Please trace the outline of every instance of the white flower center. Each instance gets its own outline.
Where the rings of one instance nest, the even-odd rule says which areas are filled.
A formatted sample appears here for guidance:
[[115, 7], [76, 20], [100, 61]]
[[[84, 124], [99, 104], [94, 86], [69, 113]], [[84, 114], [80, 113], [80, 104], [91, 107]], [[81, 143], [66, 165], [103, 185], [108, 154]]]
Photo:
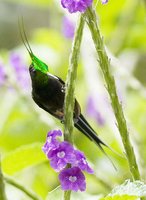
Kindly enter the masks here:
[[52, 136], [50, 136], [47, 138], [47, 142], [50, 143], [52, 139]]
[[76, 176], [70, 176], [69, 179], [69, 181], [74, 182], [78, 179], [77, 178]]
[[57, 153], [57, 157], [62, 158], [66, 157], [65, 156], [65, 152], [63, 151]]

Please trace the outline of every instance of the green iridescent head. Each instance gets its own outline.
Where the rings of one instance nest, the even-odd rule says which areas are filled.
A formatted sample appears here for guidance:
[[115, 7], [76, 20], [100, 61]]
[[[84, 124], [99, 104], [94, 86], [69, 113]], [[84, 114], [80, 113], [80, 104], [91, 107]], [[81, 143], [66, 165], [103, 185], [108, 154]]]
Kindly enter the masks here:
[[35, 69], [40, 71], [44, 73], [47, 73], [48, 71], [48, 66], [33, 54], [30, 55], [30, 56], [32, 60], [32, 64], [34, 68]]
[[24, 26], [22, 23], [22, 31], [20, 28], [20, 32], [22, 40], [31, 58], [32, 62], [32, 66], [33, 66], [35, 70], [38, 70], [44, 73], [46, 73], [50, 70], [48, 70], [48, 66], [38, 58], [35, 56], [29, 44], [24, 28]]

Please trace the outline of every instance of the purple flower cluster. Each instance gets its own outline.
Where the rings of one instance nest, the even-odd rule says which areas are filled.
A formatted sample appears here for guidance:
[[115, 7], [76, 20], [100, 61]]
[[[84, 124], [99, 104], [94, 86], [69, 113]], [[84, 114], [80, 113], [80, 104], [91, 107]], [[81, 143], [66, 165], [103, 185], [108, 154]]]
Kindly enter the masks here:
[[[48, 133], [46, 142], [43, 147], [44, 152], [47, 156], [50, 161], [51, 166], [55, 171], [60, 172], [59, 177], [60, 182], [63, 190], [71, 190], [76, 191], [80, 190], [81, 191], [85, 191], [86, 187], [85, 177], [83, 173], [82, 174], [82, 170], [87, 172], [91, 174], [93, 171], [89, 166], [83, 153], [75, 149], [74, 148], [70, 143], [66, 141], [61, 142], [55, 138], [58, 136], [62, 136], [62, 132], [59, 130], [53, 130]], [[70, 168], [66, 168], [69, 163]]]
[[74, 37], [75, 27], [74, 23], [67, 17], [65, 15], [63, 18], [62, 28], [62, 32], [64, 36], [68, 39], [72, 39]]
[[94, 96], [89, 96], [87, 103], [87, 114], [91, 117], [95, 119], [97, 123], [101, 126], [105, 125], [105, 120], [103, 114], [101, 113], [99, 108], [100, 108], [98, 104], [100, 103], [94, 98], [92, 97]]
[[74, 13], [79, 11], [80, 12], [85, 12], [87, 8], [91, 6], [93, 0], [61, 0], [61, 3], [64, 8], [67, 8], [70, 13]]
[[[82, 13], [86, 11], [86, 9], [92, 5], [93, 0], [61, 0], [61, 3], [63, 7], [67, 9], [70, 13], [74, 13], [80, 11], [78, 12], [82, 12]], [[109, 0], [101, 0], [102, 4], [106, 4], [108, 1]]]
[[1, 62], [0, 64], [0, 86], [4, 86], [3, 85], [6, 79], [6, 75], [3, 64]]
[[14, 70], [16, 74], [16, 78], [18, 82], [22, 88], [27, 90], [30, 86], [30, 82], [28, 69], [27, 68], [23, 61], [21, 56], [19, 54], [13, 53], [10, 56], [10, 63]]

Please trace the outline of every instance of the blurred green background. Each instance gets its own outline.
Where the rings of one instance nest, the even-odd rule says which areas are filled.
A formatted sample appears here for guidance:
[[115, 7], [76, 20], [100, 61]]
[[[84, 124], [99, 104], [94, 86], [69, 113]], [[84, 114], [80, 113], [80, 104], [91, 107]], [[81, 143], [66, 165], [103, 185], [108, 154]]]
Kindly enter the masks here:
[[[58, 189], [51, 193], [47, 193], [55, 189], [59, 184], [57, 174], [50, 168], [49, 163], [42, 151], [42, 146], [45, 142], [48, 131], [54, 129], [64, 129], [62, 124], [44, 111], [37, 107], [31, 98], [31, 85], [28, 70], [30, 63], [30, 59], [21, 39], [18, 23], [18, 19], [23, 19], [26, 33], [31, 47], [35, 54], [49, 66], [49, 71], [65, 80], [67, 76], [69, 55], [71, 50], [72, 38], [65, 35], [65, 29], [69, 28], [64, 23], [64, 18], [68, 18], [75, 27], [76, 22], [79, 14], [69, 14], [60, 6], [60, 1], [54, 0], [34, 0], [30, 1], [12, 0], [0, 0], [0, 109], [0, 150], [3, 174], [10, 176], [23, 185], [33, 190], [43, 199], [61, 199], [60, 194], [62, 190]], [[105, 43], [107, 52], [111, 60], [111, 70], [115, 77], [117, 85], [117, 89], [124, 111], [127, 121], [130, 137], [135, 150], [143, 181], [146, 180], [146, 103], [146, 0], [118, 0], [109, 0], [108, 4], [104, 5], [95, 1], [99, 24]], [[97, 58], [88, 27], [85, 27], [81, 50], [77, 81], [76, 82], [76, 96], [81, 106], [82, 112], [103, 140], [118, 153], [121, 157], [117, 155], [109, 150], [105, 149], [110, 156], [117, 167], [117, 171], [115, 171], [105, 156], [100, 152], [96, 146], [74, 128], [74, 142], [75, 146], [84, 152], [95, 171], [95, 175], [90, 175], [86, 174], [87, 182], [87, 188], [86, 195], [80, 192], [75, 195], [74, 199], [93, 199], [99, 195], [107, 195], [115, 185], [123, 183], [125, 179], [131, 179], [131, 176], [126, 159], [124, 157], [124, 149], [116, 126], [116, 122], [110, 105], [110, 101], [107, 93], [102, 75], [98, 65]], [[6, 184], [6, 192], [9, 200], [26, 200], [30, 199], [11, 185]]]

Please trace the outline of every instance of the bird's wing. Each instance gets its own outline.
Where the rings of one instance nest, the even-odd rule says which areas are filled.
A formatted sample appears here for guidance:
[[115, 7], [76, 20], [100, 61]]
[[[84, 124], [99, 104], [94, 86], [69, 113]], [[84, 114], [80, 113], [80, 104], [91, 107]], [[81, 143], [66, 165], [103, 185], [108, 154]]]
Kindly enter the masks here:
[[59, 118], [57, 119], [62, 120], [64, 116], [63, 110], [59, 110], [53, 111], [49, 109], [42, 104], [40, 103], [41, 102], [36, 100], [38, 99], [34, 99], [35, 103], [41, 108], [44, 110], [49, 113], [56, 118]]
[[[74, 120], [77, 121], [75, 120], [79, 117], [81, 113], [81, 109], [79, 104], [77, 100], [75, 99], [74, 113]], [[62, 92], [66, 93], [65, 92], [65, 83], [60, 77], [56, 76], [54, 77], [58, 78], [59, 82], [61, 83], [63, 87], [62, 88]]]

